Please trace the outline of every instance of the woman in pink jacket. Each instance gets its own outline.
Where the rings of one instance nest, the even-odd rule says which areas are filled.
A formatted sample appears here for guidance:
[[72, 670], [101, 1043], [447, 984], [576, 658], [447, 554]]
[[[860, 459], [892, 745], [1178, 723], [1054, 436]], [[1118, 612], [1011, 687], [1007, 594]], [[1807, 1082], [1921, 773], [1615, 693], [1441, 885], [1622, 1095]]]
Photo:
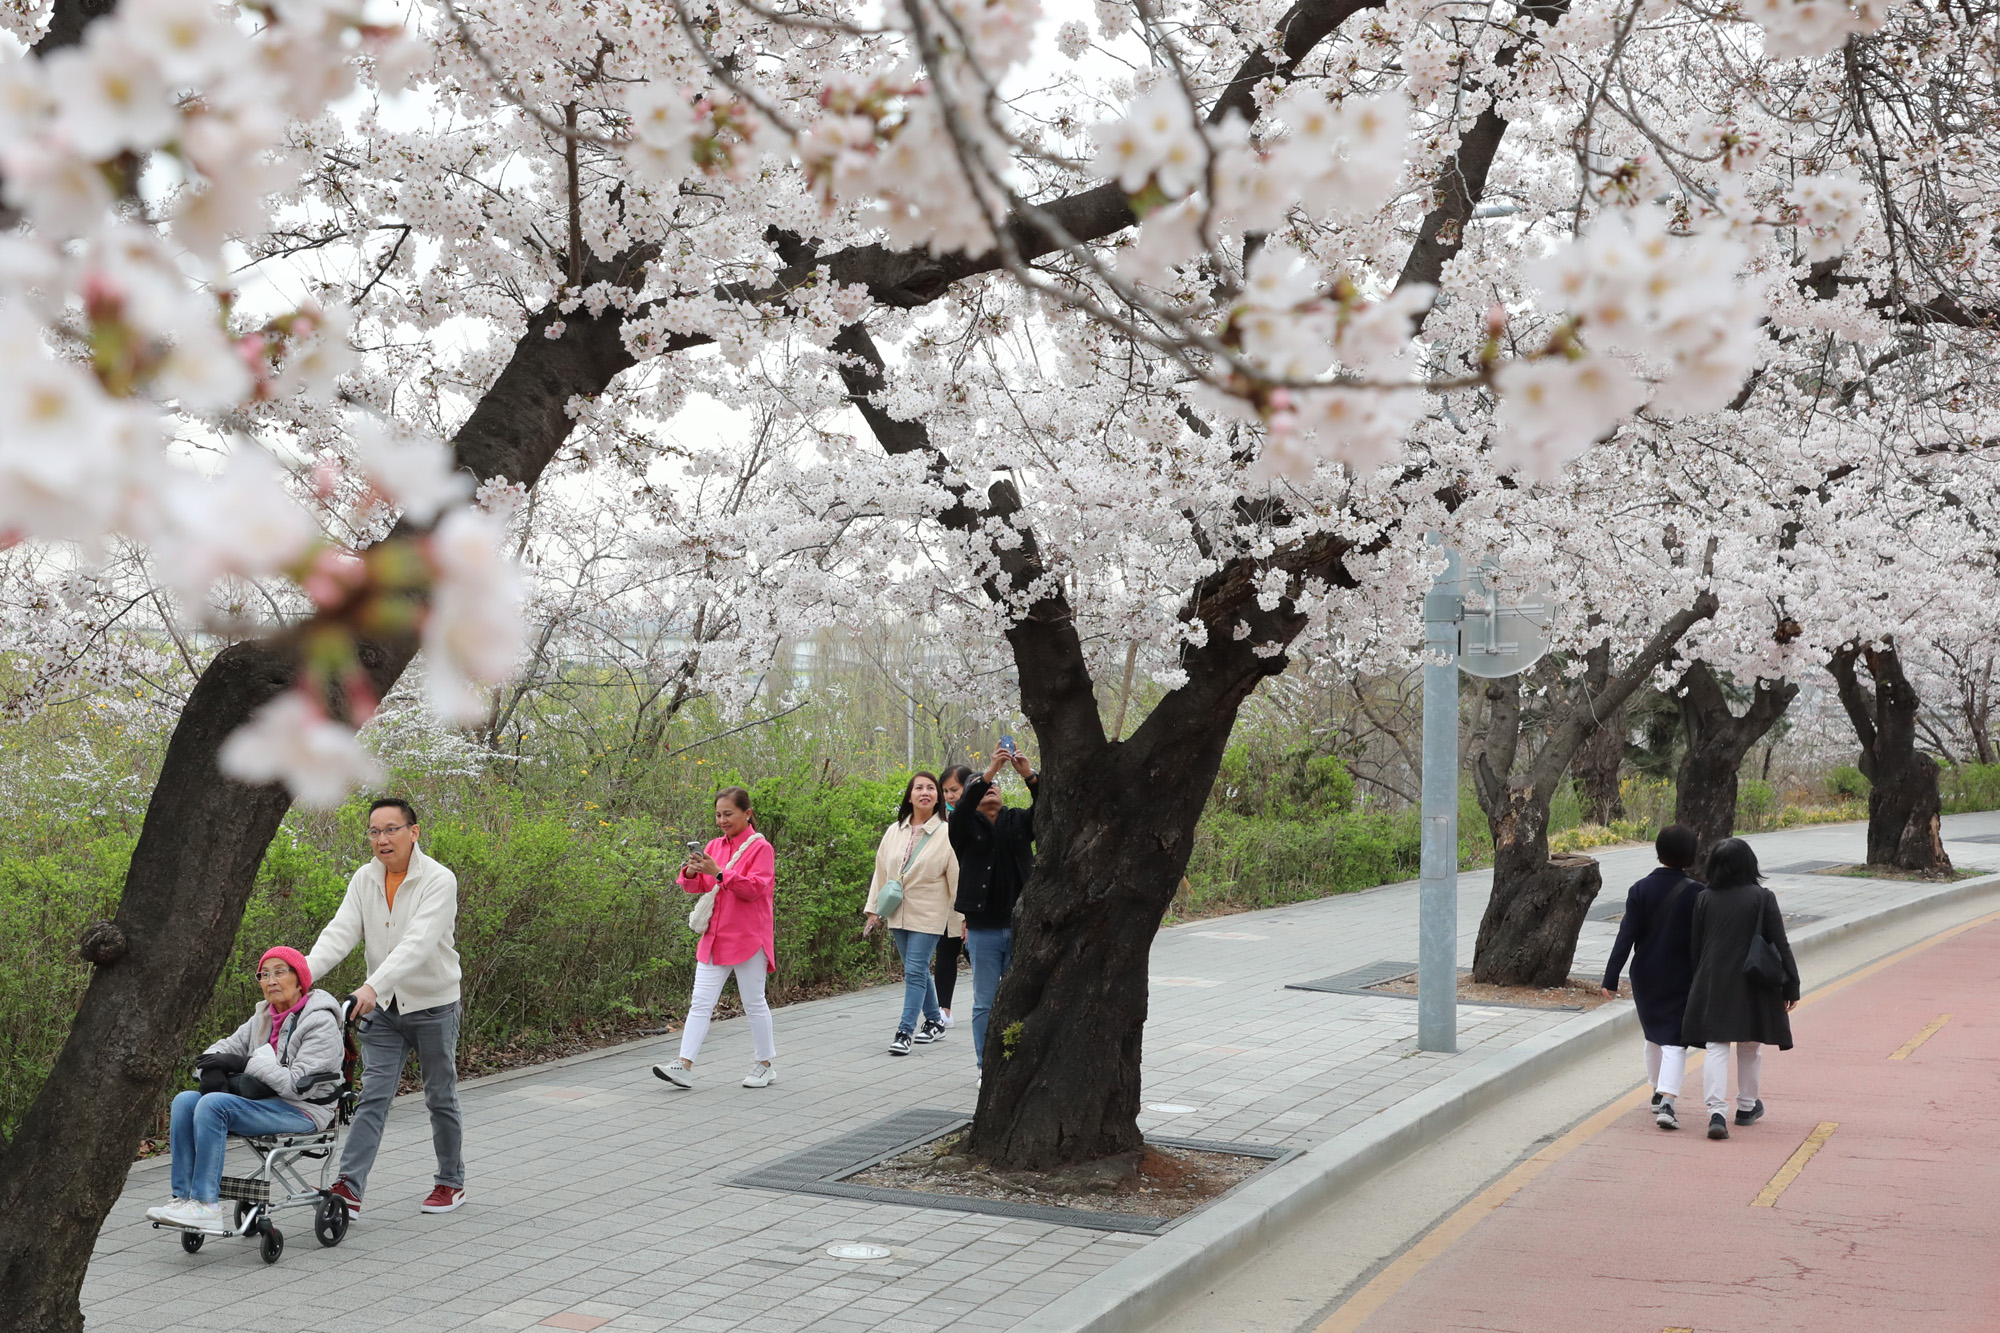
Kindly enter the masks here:
[[775, 967], [774, 930], [774, 854], [770, 843], [754, 830], [750, 795], [734, 786], [718, 793], [714, 817], [720, 835], [683, 864], [678, 883], [689, 894], [715, 893], [712, 914], [698, 946], [695, 981], [678, 1060], [652, 1068], [657, 1077], [684, 1089], [693, 1087], [692, 1072], [726, 978], [734, 972], [738, 992], [751, 1027], [757, 1062], [742, 1082], [744, 1087], [763, 1088], [774, 1082], [775, 1039], [771, 1014], [765, 995], [766, 977]]

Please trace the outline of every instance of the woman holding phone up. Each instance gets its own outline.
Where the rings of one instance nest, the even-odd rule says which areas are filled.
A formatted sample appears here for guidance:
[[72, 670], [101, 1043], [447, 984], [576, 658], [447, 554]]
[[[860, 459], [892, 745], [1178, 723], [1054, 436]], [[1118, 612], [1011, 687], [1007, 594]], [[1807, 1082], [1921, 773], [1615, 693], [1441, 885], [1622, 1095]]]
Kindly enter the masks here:
[[756, 1059], [742, 1086], [760, 1089], [774, 1083], [775, 1031], [764, 990], [768, 973], [775, 970], [774, 921], [774, 850], [754, 828], [750, 794], [738, 786], [717, 793], [714, 818], [720, 835], [699, 852], [691, 849], [677, 881], [688, 895], [712, 894], [710, 913], [697, 948], [696, 975], [678, 1060], [652, 1068], [657, 1077], [681, 1088], [693, 1087], [693, 1070], [725, 980], [734, 972], [740, 999], [750, 1023]]
[[865, 909], [864, 937], [886, 922], [904, 965], [904, 997], [900, 1021], [888, 1049], [892, 1056], [908, 1056], [913, 1045], [935, 1042], [945, 1031], [931, 974], [932, 956], [949, 924], [957, 887], [958, 867], [940, 810], [938, 782], [933, 774], [921, 771], [911, 778], [898, 811], [897, 821], [886, 831], [879, 845]]

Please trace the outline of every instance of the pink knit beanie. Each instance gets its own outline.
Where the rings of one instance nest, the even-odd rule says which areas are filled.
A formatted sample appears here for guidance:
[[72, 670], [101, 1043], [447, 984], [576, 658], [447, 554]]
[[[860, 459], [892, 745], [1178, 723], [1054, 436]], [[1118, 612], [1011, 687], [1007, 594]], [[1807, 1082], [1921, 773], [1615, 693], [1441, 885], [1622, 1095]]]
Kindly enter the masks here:
[[263, 954], [258, 963], [258, 971], [262, 970], [265, 963], [274, 958], [287, 964], [294, 972], [299, 980], [302, 993], [311, 989], [312, 974], [304, 956], [298, 950], [285, 946], [277, 946], [269, 949]]

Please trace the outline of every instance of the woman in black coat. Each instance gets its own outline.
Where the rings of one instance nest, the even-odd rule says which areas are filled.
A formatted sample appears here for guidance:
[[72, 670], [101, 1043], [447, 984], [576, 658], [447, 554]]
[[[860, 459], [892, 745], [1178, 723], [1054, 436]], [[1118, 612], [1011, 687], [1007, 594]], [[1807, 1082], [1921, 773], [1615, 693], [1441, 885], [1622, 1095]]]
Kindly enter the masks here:
[[1676, 1102], [1683, 1084], [1687, 1051], [1681, 1025], [1693, 976], [1690, 942], [1695, 903], [1704, 886], [1687, 875], [1699, 844], [1696, 833], [1682, 825], [1671, 825], [1661, 830], [1654, 843], [1661, 866], [1630, 887], [1617, 938], [1603, 978], [1602, 992], [1608, 999], [1616, 994], [1621, 970], [1630, 955], [1633, 996], [1644, 1034], [1647, 1077], [1654, 1089], [1652, 1102], [1656, 1123], [1664, 1130], [1678, 1129]]
[[[1711, 1139], [1728, 1138], [1727, 1089], [1729, 1044], [1737, 1045], [1737, 1126], [1748, 1126], [1762, 1117], [1765, 1107], [1758, 1095], [1763, 1045], [1774, 1044], [1783, 1051], [1793, 1046], [1788, 1015], [1800, 997], [1800, 977], [1774, 893], [1763, 886], [1754, 850], [1742, 839], [1730, 838], [1715, 845], [1708, 862], [1709, 887], [1696, 899], [1691, 940], [1694, 975], [1681, 1032], [1688, 1045], [1704, 1044], [1708, 1050], [1703, 1079]], [[1782, 961], [1783, 981], [1776, 987], [1761, 986], [1744, 974], [1753, 941], [1760, 932]]]

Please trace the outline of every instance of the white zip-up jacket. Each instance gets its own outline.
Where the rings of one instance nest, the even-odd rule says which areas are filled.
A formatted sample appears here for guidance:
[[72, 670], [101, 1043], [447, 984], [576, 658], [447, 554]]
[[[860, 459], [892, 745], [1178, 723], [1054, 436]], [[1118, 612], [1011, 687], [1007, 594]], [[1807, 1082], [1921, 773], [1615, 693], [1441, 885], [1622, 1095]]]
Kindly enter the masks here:
[[458, 888], [454, 873], [427, 856], [420, 847], [413, 848], [410, 865], [390, 907], [386, 891], [386, 870], [379, 859], [372, 859], [355, 871], [337, 913], [320, 934], [306, 958], [313, 977], [324, 976], [345, 959], [357, 942], [363, 943], [368, 983], [385, 1009], [393, 1000], [401, 1013], [454, 1003], [460, 999], [461, 964], [454, 946]]

